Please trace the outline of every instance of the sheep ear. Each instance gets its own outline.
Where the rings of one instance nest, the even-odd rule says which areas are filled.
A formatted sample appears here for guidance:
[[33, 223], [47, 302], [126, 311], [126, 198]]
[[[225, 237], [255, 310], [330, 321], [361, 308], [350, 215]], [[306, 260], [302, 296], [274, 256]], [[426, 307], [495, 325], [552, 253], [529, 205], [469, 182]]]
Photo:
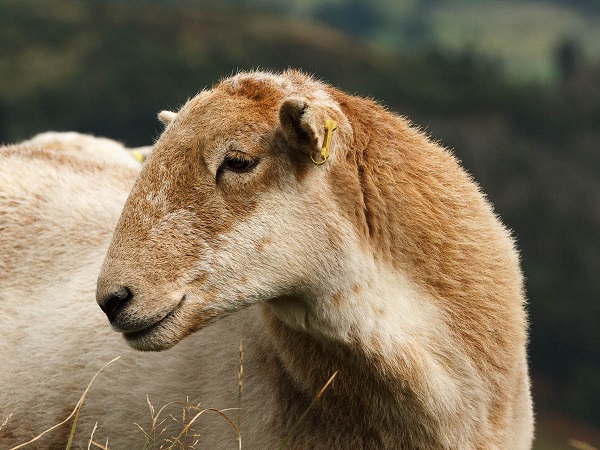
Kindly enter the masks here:
[[166, 126], [170, 124], [175, 118], [177, 114], [175, 112], [164, 110], [158, 114], [158, 119]]
[[318, 149], [318, 133], [317, 131], [314, 111], [307, 100], [303, 98], [289, 98], [284, 101], [281, 106], [279, 112], [279, 117], [283, 133], [287, 142], [294, 148], [310, 155]]

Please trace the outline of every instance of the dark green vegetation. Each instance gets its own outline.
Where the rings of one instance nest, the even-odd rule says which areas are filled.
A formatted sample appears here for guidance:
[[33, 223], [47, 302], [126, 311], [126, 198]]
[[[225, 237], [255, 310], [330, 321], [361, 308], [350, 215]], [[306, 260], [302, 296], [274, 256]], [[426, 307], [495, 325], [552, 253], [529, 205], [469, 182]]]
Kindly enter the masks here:
[[[523, 60], [532, 57], [531, 71], [509, 58], [503, 63], [506, 49], [494, 53], [486, 43], [500, 32], [495, 1], [461, 2], [457, 11], [468, 17], [477, 39], [470, 43], [449, 1], [412, 1], [405, 7], [370, 7], [367, 1], [324, 2], [304, 0], [292, 4], [263, 0], [254, 9], [234, 0], [201, 7], [174, 1], [136, 2], [51, 2], [0, 1], [0, 142], [12, 142], [49, 129], [89, 132], [118, 139], [131, 146], [148, 144], [161, 130], [155, 114], [162, 109], [175, 109], [199, 90], [240, 69], [265, 69], [302, 68], [349, 92], [374, 97], [401, 114], [409, 116], [456, 153], [479, 182], [519, 241], [531, 304], [531, 358], [539, 417], [544, 428], [544, 411], [558, 411], [600, 426], [600, 256], [600, 66], [592, 42], [600, 20], [598, 2], [550, 1], [531, 3], [532, 7], [566, 12], [561, 18], [586, 17], [582, 30], [538, 47], [528, 41], [511, 49]], [[489, 17], [489, 27], [474, 26]]]

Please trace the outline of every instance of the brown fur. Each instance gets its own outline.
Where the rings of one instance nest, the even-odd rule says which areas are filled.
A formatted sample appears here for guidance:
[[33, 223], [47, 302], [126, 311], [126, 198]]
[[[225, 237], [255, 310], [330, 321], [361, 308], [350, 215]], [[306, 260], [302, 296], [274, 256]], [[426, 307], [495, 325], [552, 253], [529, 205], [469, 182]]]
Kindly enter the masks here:
[[[522, 352], [522, 344], [525, 340], [526, 318], [523, 308], [524, 299], [517, 255], [497, 255], [497, 241], [510, 239], [508, 233], [495, 218], [491, 209], [468, 174], [454, 169], [459, 165], [454, 157], [429, 141], [405, 120], [393, 115], [374, 103], [350, 97], [333, 90], [332, 94], [342, 106], [344, 113], [362, 125], [354, 128], [354, 142], [346, 156], [346, 164], [336, 166], [332, 173], [334, 179], [353, 180], [333, 185], [345, 188], [353, 181], [363, 194], [353, 198], [363, 199], [347, 213], [350, 219], [355, 219], [357, 233], [362, 233], [365, 240], [384, 260], [388, 259], [430, 293], [453, 320], [453, 331], [460, 342], [465, 345], [482, 374], [492, 374], [496, 390], [513, 390], [512, 381], [517, 362], [512, 355]], [[507, 403], [497, 402], [490, 413], [498, 430], [504, 428], [510, 417], [500, 412], [509, 409]], [[344, 192], [337, 196], [342, 203], [349, 198]], [[364, 211], [364, 217], [356, 217], [355, 211]], [[464, 211], [469, 211], [468, 218], [462, 215]], [[343, 211], [350, 208], [346, 205], [341, 205]], [[377, 184], [374, 180], [389, 180]], [[392, 236], [398, 229], [403, 232]], [[507, 301], [511, 302], [507, 312]]]

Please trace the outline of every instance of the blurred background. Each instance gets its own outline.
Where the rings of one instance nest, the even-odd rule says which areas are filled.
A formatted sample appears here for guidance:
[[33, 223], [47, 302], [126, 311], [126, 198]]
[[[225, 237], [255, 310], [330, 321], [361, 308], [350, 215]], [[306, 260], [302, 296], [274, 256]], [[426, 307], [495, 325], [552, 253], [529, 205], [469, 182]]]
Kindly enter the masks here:
[[45, 130], [72, 130], [110, 137], [131, 146], [151, 144], [162, 129], [155, 117], [161, 109], [176, 109], [202, 89], [239, 70], [300, 68], [348, 92], [376, 98], [390, 109], [407, 116], [456, 153], [479, 182], [519, 241], [527, 282], [531, 324], [530, 358], [537, 415], [536, 449], [600, 448], [600, 172], [600, 0], [416, 0], [394, 1], [360, 0], [207, 0], [200, 2], [169, 0], [107, 1], [0, 0], [0, 143], [16, 142]]

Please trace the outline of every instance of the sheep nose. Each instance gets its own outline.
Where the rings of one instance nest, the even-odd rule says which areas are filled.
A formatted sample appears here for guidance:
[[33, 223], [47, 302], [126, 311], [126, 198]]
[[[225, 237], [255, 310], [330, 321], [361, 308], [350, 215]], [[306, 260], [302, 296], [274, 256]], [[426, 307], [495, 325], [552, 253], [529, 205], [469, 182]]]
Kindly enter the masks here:
[[98, 302], [100, 307], [107, 316], [111, 324], [119, 313], [124, 307], [133, 297], [133, 295], [130, 289], [126, 287], [121, 287], [121, 288], [107, 295]]

